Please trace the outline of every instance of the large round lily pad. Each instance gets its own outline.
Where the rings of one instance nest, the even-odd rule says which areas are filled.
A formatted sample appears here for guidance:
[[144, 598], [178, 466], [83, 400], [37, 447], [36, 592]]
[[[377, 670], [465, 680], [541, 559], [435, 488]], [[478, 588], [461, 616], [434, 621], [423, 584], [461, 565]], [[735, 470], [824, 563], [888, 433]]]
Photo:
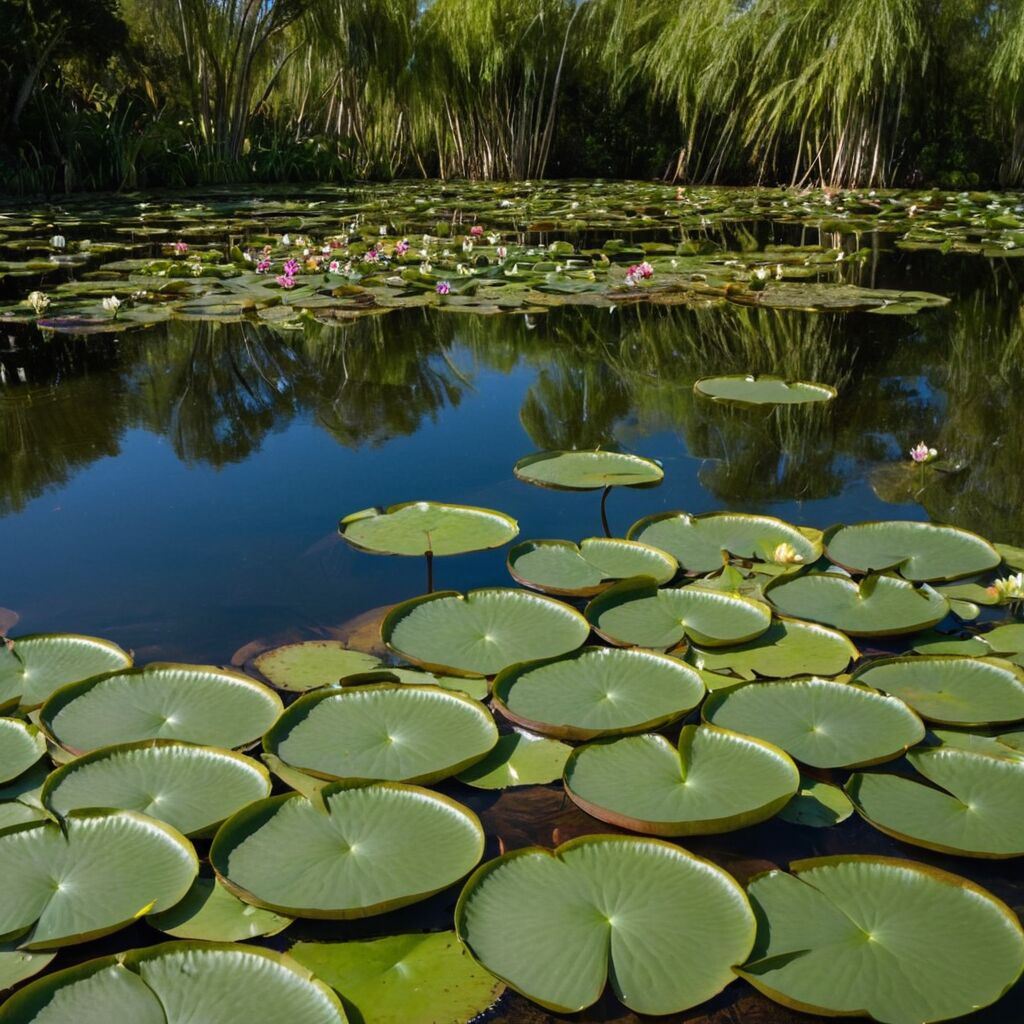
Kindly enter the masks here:
[[485, 588], [463, 594], [449, 591], [425, 595], [397, 605], [384, 619], [380, 632], [386, 644], [399, 655], [430, 670], [470, 676], [490, 676], [515, 662], [559, 656], [580, 647], [589, 635], [590, 625], [576, 610], [554, 599], [509, 588]]
[[198, 872], [198, 862], [191, 844], [176, 830], [154, 819], [128, 811], [73, 811], [63, 820], [63, 827], [49, 821], [0, 834], [0, 872], [5, 880], [7, 896], [0, 904], [0, 934], [19, 937], [22, 949], [50, 949], [81, 942], [115, 931], [147, 912], [170, 908], [184, 896]]
[[386, 509], [373, 508], [347, 515], [339, 524], [339, 533], [348, 543], [361, 550], [381, 554], [420, 556], [430, 552], [436, 555], [451, 555], [500, 547], [514, 539], [519, 531], [517, 522], [505, 514], [488, 509], [434, 502], [418, 501], [393, 505]]
[[896, 758], [924, 739], [925, 728], [918, 716], [901, 700], [858, 686], [826, 679], [807, 678], [765, 682], [755, 682], [714, 694], [702, 708], [706, 720], [724, 728], [767, 740], [783, 749], [799, 762], [814, 767], [851, 767], [878, 763]]
[[0, 644], [0, 709], [19, 704], [29, 708], [38, 706], [59, 687], [100, 674], [128, 668], [133, 664], [130, 655], [115, 644], [99, 638], [69, 634], [37, 634], [14, 638], [11, 646]]
[[789, 381], [779, 377], [763, 375], [737, 375], [700, 378], [694, 385], [694, 391], [698, 394], [719, 402], [752, 405], [796, 405], [829, 401], [837, 395], [836, 389], [826, 384], [800, 381]]
[[267, 651], [256, 657], [253, 662], [256, 669], [275, 686], [284, 690], [301, 692], [336, 683], [343, 677], [379, 669], [382, 663], [376, 656], [349, 648], [343, 641], [329, 640], [315, 640], [284, 645]]
[[59, 816], [80, 808], [101, 807], [138, 811], [165, 822], [187, 835], [203, 834], [249, 803], [270, 795], [270, 776], [264, 766], [249, 758], [231, 751], [173, 741], [159, 740], [105, 747], [75, 759], [53, 771], [41, 790], [41, 803]]
[[174, 906], [164, 911], [148, 915], [146, 919], [149, 925], [175, 938], [222, 942], [233, 942], [277, 934], [290, 925], [294, 919], [243, 902], [215, 878], [200, 876], [195, 881], [185, 897]]
[[68, 1020], [89, 1024], [122, 1020], [134, 1024], [250, 1024], [256, 1021], [286, 1021], [290, 1024], [348, 1024], [337, 994], [289, 957], [267, 949], [244, 945], [183, 942], [173, 942], [85, 962], [46, 976], [23, 988], [0, 1009], [1, 1024], [67, 1024]]
[[266, 731], [280, 715], [283, 705], [275, 691], [245, 675], [215, 667], [154, 663], [144, 667], [97, 677], [62, 688], [45, 703], [40, 713], [43, 727], [61, 746], [76, 754], [111, 745], [148, 739], [171, 739], [226, 748], [245, 746]]
[[640, 575], [654, 578], [658, 584], [666, 583], [676, 575], [679, 563], [668, 553], [639, 542], [613, 538], [587, 538], [578, 545], [568, 541], [556, 540], [527, 541], [512, 548], [508, 556], [508, 568], [514, 579], [525, 585], [544, 592], [568, 596], [592, 596], [607, 588], [614, 581]]
[[510, 720], [533, 731], [560, 739], [581, 740], [659, 728], [677, 719], [699, 704], [706, 690], [697, 672], [674, 657], [650, 651], [590, 646], [559, 658], [510, 666], [497, 675], [492, 688], [494, 706]]
[[865, 576], [860, 582], [836, 573], [809, 573], [801, 576], [777, 578], [765, 587], [765, 596], [781, 614], [833, 626], [851, 635], [897, 635], [927, 629], [941, 621], [949, 611], [948, 600], [926, 585], [917, 585], [895, 576], [884, 574]]
[[18, 719], [0, 718], [0, 782], [6, 782], [17, 777], [30, 768], [46, 754], [46, 740], [36, 727]]
[[972, 725], [1013, 722], [1024, 718], [1024, 670], [1008, 661], [994, 658], [982, 659], [953, 655], [916, 655], [871, 660], [857, 669], [853, 677], [856, 681], [898, 697], [928, 720], [948, 725]]
[[891, 570], [900, 573], [904, 578], [918, 582], [928, 582], [957, 579], [995, 568], [1001, 561], [1000, 555], [991, 544], [979, 536], [959, 528], [912, 521], [880, 521], [838, 527], [826, 534], [826, 553], [832, 561], [850, 571], [861, 573]]
[[452, 931], [423, 934], [407, 934], [339, 943], [301, 942], [291, 947], [288, 954], [341, 994], [353, 1024], [436, 1024], [474, 1020], [492, 1005], [504, 991], [504, 985], [473, 960]]
[[556, 740], [521, 732], [513, 732], [501, 736], [493, 749], [485, 758], [458, 774], [459, 781], [475, 788], [486, 789], [502, 789], [530, 785], [544, 785], [561, 779], [565, 763], [573, 748]]
[[749, 905], [735, 881], [718, 867], [674, 845], [655, 840], [601, 835], [574, 839], [553, 851], [535, 847], [514, 851], [481, 866], [466, 883], [456, 909], [456, 931], [474, 957], [492, 973], [538, 1004], [560, 1013], [576, 1012], [598, 1001], [608, 981], [618, 999], [637, 1013], [662, 1014], [679, 1012], [711, 998], [731, 982], [733, 966], [744, 960], [752, 946], [756, 926]]
[[514, 466], [514, 474], [519, 479], [538, 486], [562, 490], [592, 490], [615, 486], [650, 487], [661, 484], [665, 472], [654, 460], [626, 453], [592, 450], [552, 451], [536, 453], [520, 459]]
[[499, 735], [490, 712], [478, 702], [462, 694], [436, 687], [395, 684], [373, 684], [326, 689], [308, 694], [293, 703], [264, 737], [264, 749], [291, 766], [326, 779], [372, 779], [429, 783], [454, 775], [483, 758], [495, 745]]
[[686, 639], [707, 646], [722, 646], [746, 642], [764, 634], [771, 622], [771, 609], [761, 601], [699, 585], [659, 589], [653, 579], [637, 577], [616, 584], [593, 599], [586, 608], [586, 617], [597, 632], [612, 643], [658, 649], [674, 647]]
[[567, 762], [563, 780], [568, 794], [586, 813], [617, 826], [655, 835], [674, 836], [709, 834], [731, 831], [767, 820], [780, 810], [798, 790], [801, 776], [787, 753], [772, 744], [711, 725], [683, 727], [677, 749], [661, 735], [653, 734], [600, 741], [577, 748]]
[[929, 786], [898, 775], [869, 773], [852, 775], [846, 788], [862, 816], [880, 830], [912, 844], [943, 852], [979, 857], [1004, 858], [1024, 855], [1024, 762], [945, 746], [911, 751], [906, 760], [934, 786]]
[[1024, 934], [1013, 911], [990, 893], [966, 879], [915, 862], [888, 858], [850, 855], [803, 860], [790, 864], [791, 875], [777, 869], [754, 878], [747, 891], [760, 921], [753, 957], [738, 973], [771, 999], [804, 1012], [832, 1016], [868, 1016], [885, 1024], [922, 1024], [963, 1016], [996, 1001], [1016, 981], [1024, 967]]
[[661, 548], [674, 556], [686, 571], [706, 573], [722, 567], [723, 552], [732, 557], [784, 564], [811, 564], [821, 556], [822, 546], [819, 531], [803, 531], [775, 517], [731, 512], [721, 512], [690, 515], [684, 512], [666, 512], [648, 516], [634, 523], [627, 532], [628, 538]]
[[210, 852], [210, 862], [224, 883], [245, 901], [291, 916], [319, 918], [358, 918], [382, 913], [422, 900], [461, 879], [480, 861], [485, 839], [479, 820], [471, 811], [451, 799], [422, 788], [390, 782], [360, 784], [334, 783], [323, 787], [310, 799], [296, 793], [272, 797], [252, 804], [229, 819], [218, 832]]

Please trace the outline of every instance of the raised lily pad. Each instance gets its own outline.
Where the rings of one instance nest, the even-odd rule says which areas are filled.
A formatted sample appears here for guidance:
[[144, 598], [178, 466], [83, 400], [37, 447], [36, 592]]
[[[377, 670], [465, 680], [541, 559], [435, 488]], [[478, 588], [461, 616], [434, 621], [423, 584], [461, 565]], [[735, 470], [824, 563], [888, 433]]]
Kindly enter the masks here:
[[859, 573], [893, 571], [914, 582], [932, 582], [957, 579], [995, 568], [1001, 561], [1000, 555], [990, 543], [977, 535], [959, 528], [914, 521], [880, 521], [837, 527], [826, 534], [826, 553], [832, 561], [850, 571]]
[[222, 881], [245, 901], [289, 916], [319, 918], [358, 918], [382, 913], [422, 900], [461, 879], [480, 861], [485, 839], [479, 820], [471, 811], [447, 797], [418, 787], [390, 782], [329, 784], [316, 793], [316, 803], [297, 793], [272, 797], [249, 805], [222, 825], [210, 850], [210, 861]]
[[466, 676], [488, 676], [516, 662], [558, 656], [582, 646], [591, 628], [579, 612], [565, 604], [548, 597], [508, 588], [485, 588], [462, 594], [455, 592], [437, 592], [409, 600], [393, 608], [384, 619], [380, 632], [386, 644], [399, 655], [430, 670]]
[[166, 740], [156, 740], [105, 747], [75, 759], [55, 770], [48, 778], [40, 794], [43, 805], [59, 816], [81, 808], [104, 807], [138, 811], [165, 822], [187, 835], [203, 834], [249, 803], [270, 795], [270, 777], [264, 766], [249, 758], [231, 751]]
[[582, 740], [659, 728], [680, 718], [699, 704], [706, 690], [699, 676], [692, 668], [672, 656], [643, 650], [589, 646], [559, 658], [516, 664], [498, 674], [492, 687], [494, 706], [511, 721], [535, 732], [562, 739]]
[[393, 505], [386, 509], [372, 508], [346, 516], [339, 522], [339, 533], [348, 543], [361, 550], [381, 554], [421, 556], [429, 552], [435, 555], [451, 555], [500, 547], [514, 539], [519, 531], [517, 522], [505, 514], [488, 509], [434, 502], [418, 501]]
[[617, 580], [641, 575], [653, 578], [660, 584], [666, 583], [676, 575], [679, 563], [668, 553], [642, 543], [615, 538], [587, 538], [578, 545], [568, 541], [556, 540], [527, 541], [512, 548], [508, 556], [509, 573], [520, 583], [547, 593], [569, 596], [594, 596]]
[[1024, 761], [1024, 729], [995, 733], [981, 733], [960, 729], [951, 729], [935, 728], [930, 732], [941, 745], [1020, 761]]
[[0, 718], [0, 782], [7, 782], [21, 775], [39, 761], [46, 754], [46, 740], [36, 727], [18, 719]]
[[702, 835], [731, 831], [765, 821], [783, 808], [798, 790], [800, 779], [796, 766], [787, 754], [772, 744], [711, 725], [683, 727], [677, 748], [662, 736], [654, 734], [600, 741], [577, 748], [566, 764], [564, 779], [567, 794], [587, 813], [603, 821], [632, 830], [660, 836]]
[[592, 450], [539, 452], [520, 459], [512, 470], [518, 479], [538, 486], [562, 490], [593, 490], [616, 486], [651, 487], [660, 484], [664, 477], [664, 470], [654, 460], [626, 453]]
[[309, 693], [294, 702], [264, 737], [264, 749], [291, 766], [323, 779], [373, 779], [430, 783], [454, 775], [480, 760], [494, 747], [499, 735], [491, 715], [483, 705], [465, 695], [436, 687], [395, 684], [375, 684], [332, 688]]
[[643, 1014], [674, 1014], [712, 998], [733, 980], [732, 968], [746, 958], [754, 940], [755, 922], [737, 882], [718, 867], [674, 845], [655, 840], [601, 835], [574, 839], [553, 851], [536, 847], [516, 850], [481, 866], [466, 883], [455, 912], [457, 934], [475, 958], [493, 974], [539, 1005], [559, 1013], [573, 1013], [597, 1002], [608, 982], [617, 997], [630, 1009]]
[[750, 405], [797, 405], [830, 401], [837, 396], [836, 388], [824, 384], [800, 381], [789, 381], [783, 378], [764, 375], [737, 375], [701, 378], [694, 383], [694, 391], [698, 394], [720, 402]]
[[253, 664], [262, 675], [279, 689], [302, 692], [322, 686], [333, 685], [344, 677], [381, 668], [382, 663], [376, 656], [350, 648], [340, 640], [314, 640], [284, 645], [267, 651], [255, 658]]
[[616, 584], [593, 599], [586, 608], [586, 618], [597, 632], [611, 643], [657, 649], [669, 649], [687, 639], [704, 646], [724, 646], [746, 642], [764, 634], [771, 622], [771, 611], [762, 601], [697, 585], [659, 589], [653, 579], [637, 577]]
[[791, 875], [779, 869], [754, 877], [747, 890], [759, 919], [758, 935], [752, 958], [737, 973], [770, 998], [802, 1012], [832, 1016], [868, 1016], [885, 1024], [923, 1024], [967, 1015], [996, 1001], [1016, 981], [1024, 967], [1024, 934], [1013, 911], [993, 895], [967, 879], [912, 861], [870, 856], [850, 855], [795, 861], [790, 866]]
[[783, 749], [796, 760], [812, 767], [851, 767], [875, 764], [894, 759], [924, 739], [925, 729], [921, 720], [903, 701], [862, 687], [827, 679], [807, 678], [751, 683], [713, 695], [704, 706], [703, 713], [706, 720], [721, 727], [767, 740]]
[[552, 739], [521, 732], [513, 732], [500, 737], [497, 744], [485, 758], [459, 773], [458, 780], [472, 787], [482, 789], [502, 789], [528, 785], [544, 785], [561, 779], [565, 763], [572, 749], [566, 744]]
[[148, 915], [145, 921], [154, 928], [176, 938], [220, 942], [236, 942], [258, 937], [274, 935], [282, 931], [292, 923], [293, 919], [243, 902], [215, 878], [199, 876], [183, 899], [169, 909]]

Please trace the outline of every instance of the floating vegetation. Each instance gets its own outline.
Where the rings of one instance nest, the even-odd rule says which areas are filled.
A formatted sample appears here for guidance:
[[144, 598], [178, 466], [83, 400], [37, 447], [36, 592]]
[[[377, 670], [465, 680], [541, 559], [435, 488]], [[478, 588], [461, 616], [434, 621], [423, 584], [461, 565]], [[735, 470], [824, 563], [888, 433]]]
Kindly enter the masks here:
[[796, 405], [828, 401], [836, 397], [836, 390], [829, 385], [799, 381], [787, 381], [779, 377], [747, 375], [726, 376], [701, 378], [694, 383], [695, 393], [718, 402], [757, 406]]

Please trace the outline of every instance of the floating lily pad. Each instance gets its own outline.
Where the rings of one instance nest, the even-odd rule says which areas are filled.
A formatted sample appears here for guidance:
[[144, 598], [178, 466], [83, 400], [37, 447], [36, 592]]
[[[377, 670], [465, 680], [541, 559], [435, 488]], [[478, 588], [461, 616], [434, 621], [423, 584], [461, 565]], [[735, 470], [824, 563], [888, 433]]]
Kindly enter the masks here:
[[752, 959], [737, 973], [770, 998], [801, 1012], [834, 1016], [866, 1016], [885, 1024], [925, 1024], [969, 1014], [996, 1001], [1017, 979], [1024, 964], [1024, 934], [1013, 911], [987, 891], [968, 880], [922, 864], [897, 859], [851, 855], [796, 861], [790, 865], [791, 874], [777, 870], [753, 878], [747, 890], [760, 922]]
[[521, 459], [515, 464], [513, 471], [518, 479], [538, 486], [562, 490], [592, 490], [615, 486], [650, 487], [661, 484], [665, 472], [654, 460], [626, 453], [590, 450], [554, 451], [536, 453]]
[[33, 802], [14, 800], [6, 800], [0, 803], [0, 831], [20, 825], [51, 820], [50, 815]]
[[1024, 669], [1001, 659], [981, 659], [950, 655], [925, 655], [876, 659], [861, 666], [852, 676], [856, 681], [898, 697], [928, 720], [951, 725], [978, 725], [992, 723], [1006, 723], [1024, 719]]
[[375, 684], [326, 689], [307, 694], [293, 703], [264, 737], [264, 749], [291, 766], [325, 779], [373, 779], [430, 783], [454, 775], [482, 759], [495, 745], [499, 734], [490, 713], [483, 705], [464, 695], [432, 686]]
[[828, 385], [801, 381], [789, 381], [778, 377], [758, 375], [736, 375], [700, 378], [693, 386], [696, 393], [720, 402], [754, 405], [796, 405], [829, 401], [837, 395], [836, 389]]
[[497, 744], [485, 758], [459, 773], [458, 780], [475, 788], [484, 789], [501, 789], [529, 785], [544, 785], [561, 779], [565, 763], [573, 748], [556, 740], [519, 732], [514, 732], [500, 737]]
[[869, 572], [896, 571], [906, 579], [918, 582], [930, 582], [956, 579], [982, 572], [997, 566], [1002, 561], [997, 551], [983, 538], [960, 528], [910, 521], [881, 521], [838, 527], [826, 534], [826, 553], [832, 561], [852, 572], [864, 573]]
[[9, 896], [0, 907], [0, 934], [18, 938], [21, 949], [44, 950], [87, 941], [121, 928], [151, 910], [164, 910], [176, 904], [186, 893], [198, 871], [198, 862], [191, 844], [174, 829], [151, 818], [128, 811], [74, 811], [65, 818], [61, 827], [51, 821], [0, 834], [0, 867]]
[[930, 731], [941, 745], [1001, 757], [1007, 757], [1013, 760], [1024, 761], [1024, 729], [994, 734], [977, 733], [960, 729], [942, 729], [936, 728]]
[[538, 733], [562, 739], [581, 740], [659, 728], [680, 718], [699, 704], [706, 691], [698, 673], [678, 659], [648, 650], [586, 647], [560, 658], [516, 664], [498, 674], [492, 687], [494, 706], [511, 721]]
[[991, 653], [999, 655], [1011, 655], [1024, 653], [1024, 623], [1013, 623], [999, 626], [985, 633], [979, 635], [975, 639], [985, 645]]
[[19, 703], [28, 708], [39, 706], [58, 688], [103, 673], [129, 668], [132, 664], [131, 656], [115, 644], [98, 638], [68, 634], [38, 634], [14, 638], [12, 647], [0, 646], [0, 709]]
[[4, 991], [37, 974], [51, 963], [55, 957], [56, 953], [31, 952], [17, 948], [17, 943], [2, 943], [0, 947], [0, 991]]
[[425, 595], [397, 605], [384, 619], [380, 633], [386, 644], [399, 655], [430, 670], [469, 676], [489, 676], [516, 662], [558, 656], [580, 647], [589, 635], [590, 625], [576, 610], [554, 599], [508, 588], [484, 588], [463, 594], [449, 591]]
[[839, 787], [801, 775], [800, 789], [779, 813], [777, 817], [791, 824], [819, 828], [830, 827], [850, 818], [855, 808], [846, 793]]
[[171, 739], [224, 748], [240, 747], [253, 741], [271, 726], [284, 708], [280, 698], [274, 691], [246, 675], [215, 667], [154, 663], [141, 668], [100, 676], [64, 687], [45, 702], [40, 714], [42, 725], [57, 742], [75, 754], [107, 746], [150, 739]]
[[452, 931], [427, 934], [408, 934], [339, 943], [301, 942], [291, 947], [289, 955], [342, 994], [351, 1024], [435, 1024], [473, 1020], [490, 1007], [504, 991], [504, 985], [471, 958]]
[[616, 584], [593, 599], [586, 608], [586, 617], [596, 631], [612, 643], [658, 649], [674, 647], [686, 639], [707, 646], [722, 646], [746, 642], [764, 634], [771, 622], [771, 611], [763, 602], [697, 585], [659, 589], [653, 579], [637, 577]]
[[210, 851], [210, 862], [226, 885], [245, 901], [290, 916], [320, 918], [358, 918], [382, 913], [422, 900], [461, 879], [479, 862], [484, 846], [484, 834], [476, 815], [455, 801], [422, 788], [388, 782], [362, 784], [332, 783], [319, 790], [316, 803], [297, 793], [273, 797], [251, 804], [228, 820], [220, 829]]
[[716, 866], [676, 846], [661, 841], [617, 836], [588, 836], [565, 843], [553, 851], [536, 847], [516, 850], [481, 866], [467, 882], [456, 908], [456, 931], [474, 957], [495, 976], [543, 1007], [562, 1013], [574, 1013], [598, 1001], [608, 981], [617, 997], [638, 1014], [676, 1013], [710, 999], [732, 981], [732, 968], [747, 956], [754, 938], [755, 922], [742, 892], [732, 878]]
[[712, 834], [746, 827], [770, 818], [788, 803], [799, 787], [799, 772], [788, 755], [772, 744], [710, 725], [683, 727], [677, 749], [662, 736], [654, 734], [600, 741], [577, 748], [566, 764], [564, 780], [567, 793], [586, 813], [614, 825], [654, 835], [673, 836]]
[[777, 578], [766, 586], [764, 593], [780, 614], [833, 626], [851, 635], [897, 635], [927, 629], [941, 621], [949, 611], [948, 601], [928, 585], [917, 585], [892, 575], [870, 575], [859, 581], [834, 573], [810, 573], [801, 576]]
[[43, 805], [59, 816], [80, 808], [99, 807], [138, 811], [165, 822], [187, 835], [203, 834], [252, 801], [268, 796], [272, 785], [265, 767], [250, 758], [230, 751], [173, 741], [157, 740], [102, 748], [73, 760], [52, 772], [40, 793]]
[[674, 556], [685, 570], [704, 574], [723, 567], [723, 552], [732, 557], [785, 564], [811, 564], [819, 558], [822, 552], [820, 536], [816, 531], [806, 533], [774, 517], [739, 513], [723, 512], [692, 515], [682, 512], [667, 512], [648, 516], [634, 523], [627, 532], [628, 538], [661, 548]]
[[0, 718], [0, 782], [7, 782], [24, 773], [46, 754], [46, 740], [36, 727], [17, 719], [7, 718]]
[[301, 692], [336, 683], [343, 677], [380, 668], [382, 664], [377, 657], [348, 647], [344, 642], [332, 640], [315, 640], [284, 645], [265, 652], [254, 659], [253, 664], [260, 673], [279, 689]]
[[568, 596], [592, 596], [607, 588], [614, 581], [640, 575], [654, 578], [658, 584], [666, 583], [676, 575], [678, 564], [671, 555], [645, 544], [616, 538], [588, 538], [577, 545], [569, 541], [555, 540], [526, 541], [510, 550], [508, 557], [508, 567], [512, 577], [524, 585], [549, 593]]
[[960, 638], [953, 635], [930, 631], [915, 639], [916, 641], [911, 649], [916, 653], [932, 655], [947, 654], [955, 654], [965, 656], [983, 656], [993, 653], [987, 643], [979, 637]]
[[500, 547], [514, 539], [519, 531], [517, 522], [505, 514], [492, 510], [467, 506], [420, 501], [393, 505], [386, 509], [372, 508], [346, 516], [339, 522], [339, 533], [348, 543], [361, 550], [382, 554], [421, 556], [429, 552], [435, 555], [451, 555]]
[[918, 716], [901, 700], [857, 686], [826, 679], [807, 678], [751, 683], [713, 695], [702, 710], [706, 720], [726, 729], [764, 739], [782, 748], [796, 760], [812, 767], [853, 767], [879, 763], [899, 757], [910, 747], [924, 740], [925, 728]]

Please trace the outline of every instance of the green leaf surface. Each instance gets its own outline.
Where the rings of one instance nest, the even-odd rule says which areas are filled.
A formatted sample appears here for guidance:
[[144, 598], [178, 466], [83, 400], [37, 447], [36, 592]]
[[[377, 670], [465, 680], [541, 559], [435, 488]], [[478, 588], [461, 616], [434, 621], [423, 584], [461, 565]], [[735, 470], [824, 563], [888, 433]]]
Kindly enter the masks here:
[[783, 378], [763, 375], [736, 375], [701, 378], [694, 383], [694, 391], [698, 394], [720, 402], [750, 405], [797, 405], [830, 401], [837, 393], [834, 387], [823, 384], [800, 381], [788, 381]]
[[0, 718], [0, 782], [8, 782], [27, 771], [46, 754], [46, 743], [45, 738], [36, 727], [18, 719], [8, 718]]
[[494, 748], [485, 758], [459, 773], [458, 780], [475, 788], [484, 789], [502, 789], [530, 785], [544, 785], [561, 779], [565, 763], [572, 749], [569, 745], [555, 740], [520, 732], [514, 732], [500, 737]]
[[615, 486], [648, 487], [659, 485], [665, 476], [661, 466], [654, 460], [626, 453], [592, 450], [539, 452], [522, 458], [514, 465], [513, 472], [518, 479], [538, 486], [563, 490], [592, 490]]
[[232, 893], [218, 879], [198, 876], [182, 900], [167, 910], [147, 916], [146, 921], [152, 927], [176, 938], [220, 942], [238, 942], [257, 937], [275, 935], [290, 925], [294, 919], [245, 903]]
[[843, 790], [837, 786], [801, 775], [800, 788], [794, 796], [779, 813], [777, 817], [791, 824], [817, 828], [830, 827], [848, 819], [854, 812], [853, 804]]
[[255, 658], [253, 664], [262, 675], [279, 689], [301, 692], [336, 683], [343, 677], [380, 668], [382, 663], [373, 655], [350, 649], [344, 642], [333, 640], [315, 640], [284, 645], [265, 652]]

